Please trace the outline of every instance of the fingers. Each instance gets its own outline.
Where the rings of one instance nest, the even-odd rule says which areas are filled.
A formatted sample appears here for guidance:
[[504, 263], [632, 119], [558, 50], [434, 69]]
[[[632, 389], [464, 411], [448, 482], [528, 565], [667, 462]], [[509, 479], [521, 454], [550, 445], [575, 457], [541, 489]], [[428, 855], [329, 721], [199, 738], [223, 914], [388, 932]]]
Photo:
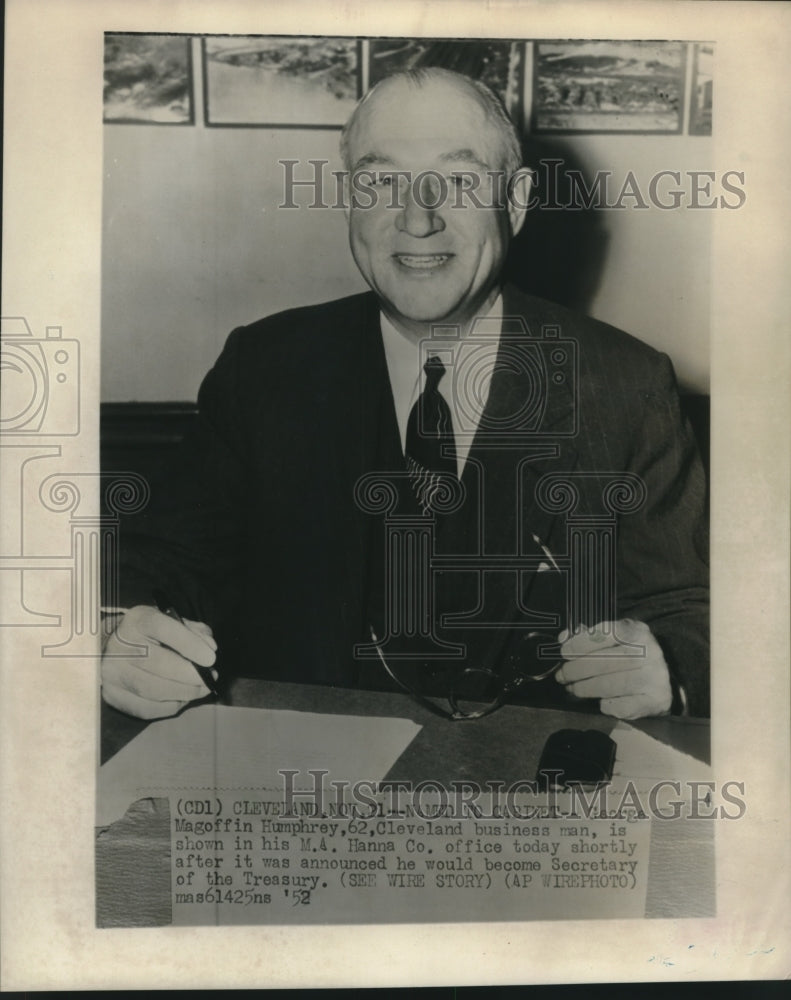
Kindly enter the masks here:
[[103, 671], [104, 681], [114, 686], [122, 688], [138, 696], [157, 701], [189, 701], [205, 697], [209, 692], [192, 664], [170, 650], [160, 647], [151, 647], [150, 655], [136, 662], [125, 658], [108, 658]]
[[565, 685], [568, 693], [578, 698], [598, 698], [602, 712], [620, 718], [636, 718], [668, 712], [672, 703], [672, 692], [668, 669], [661, 648], [645, 623], [628, 620], [600, 623], [592, 629], [583, 628], [571, 635], [566, 632], [560, 634], [561, 653], [566, 661], [555, 675], [557, 681]]
[[[561, 656], [567, 661], [555, 675], [558, 682], [568, 684], [602, 676], [606, 674], [637, 670], [643, 666], [650, 644], [655, 642], [647, 625], [629, 620], [622, 620], [615, 622], [603, 622], [590, 629], [583, 625], [570, 636], [566, 629], [559, 636]], [[579, 694], [584, 697], [594, 696], [589, 694]]]
[[214, 639], [212, 630], [210, 626], [203, 622], [194, 621], [184, 618], [183, 622], [190, 630], [206, 640], [211, 649], [216, 650], [217, 645]]
[[[567, 690], [579, 698], [606, 698], [643, 693], [647, 685], [647, 679], [644, 671], [640, 668], [632, 668], [625, 670], [614, 670], [598, 675], [593, 675], [579, 681], [563, 682], [567, 684]], [[565, 674], [566, 666], [558, 672]]]
[[[195, 668], [195, 664], [210, 668], [216, 659], [216, 645], [209, 627], [203, 623], [190, 621], [178, 622], [151, 607], [138, 606], [128, 612], [107, 642], [101, 665], [103, 696], [106, 702], [119, 710], [143, 719], [161, 718], [175, 714], [192, 701], [205, 698], [210, 692]], [[211, 670], [212, 676], [217, 677], [217, 670]]]
[[645, 660], [645, 655], [641, 655], [629, 647], [617, 647], [607, 651], [608, 655], [592, 655], [566, 661], [562, 667], [555, 675], [557, 680], [562, 683], [573, 683], [611, 673], [640, 670]]
[[560, 633], [558, 640], [561, 644], [561, 655], [566, 659], [620, 646], [622, 643], [643, 644], [651, 637], [650, 629], [645, 623], [627, 619], [623, 619], [613, 622], [600, 622], [591, 628], [581, 624], [571, 635], [567, 629]]
[[168, 647], [185, 659], [202, 666], [208, 667], [214, 664], [216, 657], [216, 643], [208, 626], [194, 622], [179, 622], [153, 608], [140, 606], [130, 610], [124, 617], [117, 630], [120, 640], [135, 644], [152, 640], [157, 644]]

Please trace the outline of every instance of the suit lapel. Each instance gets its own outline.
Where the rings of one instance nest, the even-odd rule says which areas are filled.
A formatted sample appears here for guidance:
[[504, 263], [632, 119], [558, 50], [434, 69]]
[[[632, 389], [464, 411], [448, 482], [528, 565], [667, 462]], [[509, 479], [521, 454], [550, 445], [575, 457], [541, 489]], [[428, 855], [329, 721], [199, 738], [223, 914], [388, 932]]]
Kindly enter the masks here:
[[[575, 444], [574, 379], [565, 376], [561, 382], [553, 378], [551, 355], [555, 345], [542, 339], [542, 330], [531, 323], [530, 299], [507, 287], [504, 293], [503, 326], [487, 402], [469, 455], [485, 465], [488, 476], [498, 479], [508, 467], [522, 471], [516, 484], [523, 525], [531, 525], [529, 536], [538, 535], [546, 544], [557, 516], [538, 503], [534, 489], [542, 475], [552, 472], [571, 472], [577, 464], [577, 452]], [[518, 536], [525, 540], [523, 529]]]
[[[503, 325], [487, 401], [462, 479], [469, 490], [478, 487], [484, 508], [478, 517], [486, 537], [481, 552], [533, 557], [548, 565], [544, 547], [556, 555], [565, 555], [565, 520], [539, 501], [535, 490], [542, 476], [554, 472], [570, 473], [578, 463], [574, 438], [574, 379], [554, 380], [552, 345], [543, 338], [542, 330], [535, 325], [529, 299], [507, 289], [504, 294]], [[503, 576], [490, 599], [487, 595], [487, 612], [501, 621], [517, 622], [524, 617], [528, 599], [530, 609], [556, 608], [561, 580], [551, 567], [547, 572], [523, 574], [517, 605], [512, 583]]]

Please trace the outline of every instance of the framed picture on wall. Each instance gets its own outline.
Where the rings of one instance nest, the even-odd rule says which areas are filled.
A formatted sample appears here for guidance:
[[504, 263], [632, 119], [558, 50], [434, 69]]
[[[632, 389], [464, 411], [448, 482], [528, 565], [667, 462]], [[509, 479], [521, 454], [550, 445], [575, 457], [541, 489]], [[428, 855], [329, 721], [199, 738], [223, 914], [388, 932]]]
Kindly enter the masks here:
[[373, 86], [383, 78], [401, 70], [432, 66], [442, 67], [462, 73], [488, 84], [501, 98], [515, 122], [521, 120], [521, 99], [523, 87], [524, 43], [511, 41], [478, 39], [472, 40], [391, 38], [371, 40], [369, 54], [369, 86]]
[[341, 128], [361, 94], [361, 43], [354, 38], [249, 36], [210, 36], [203, 39], [203, 60], [206, 124], [212, 126], [246, 126], [308, 128]]
[[665, 133], [681, 133], [683, 112], [686, 43], [670, 41], [559, 41], [536, 41], [534, 64], [532, 130], [536, 132]]
[[103, 120], [110, 123], [131, 124], [192, 124], [194, 120], [190, 40], [188, 36], [156, 34], [130, 34], [106, 33], [104, 37], [104, 61]]
[[710, 136], [712, 132], [713, 67], [714, 47], [713, 43], [695, 43], [693, 47], [693, 68], [689, 131], [693, 135], [703, 135]]

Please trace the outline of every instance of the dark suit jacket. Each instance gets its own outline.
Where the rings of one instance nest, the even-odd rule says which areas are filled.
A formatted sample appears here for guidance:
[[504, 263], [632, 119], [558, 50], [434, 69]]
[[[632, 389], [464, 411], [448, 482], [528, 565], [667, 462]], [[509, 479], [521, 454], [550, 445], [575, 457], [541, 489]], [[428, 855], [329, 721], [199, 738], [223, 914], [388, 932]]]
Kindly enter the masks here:
[[[376, 589], [382, 572], [383, 516], [363, 512], [354, 501], [355, 486], [365, 473], [403, 470], [403, 460], [379, 326], [379, 303], [371, 292], [320, 305], [287, 311], [234, 331], [199, 391], [199, 425], [182, 446], [180, 457], [124, 545], [121, 591], [125, 603], [150, 603], [151, 585], [166, 584], [189, 616], [208, 621], [216, 630], [226, 672], [344, 685], [378, 683], [376, 665], [351, 656], [382, 607]], [[686, 687], [692, 714], [708, 715], [708, 647], [705, 480], [691, 432], [682, 418], [670, 359], [622, 332], [507, 288], [504, 294], [504, 332], [487, 405], [462, 478], [467, 497], [461, 509], [437, 526], [437, 553], [469, 558], [458, 571], [438, 576], [437, 607], [458, 617], [442, 634], [465, 645], [468, 661], [495, 666], [506, 657], [518, 662], [528, 620], [537, 616], [555, 630], [567, 625], [567, 594], [561, 574], [498, 568], [496, 556], [541, 557], [532, 537], [536, 534], [565, 567], [573, 524], [584, 529], [584, 517], [609, 517], [616, 530], [614, 616], [647, 621], [663, 648], [672, 672]], [[607, 493], [607, 484], [624, 471], [645, 495], [633, 513], [618, 513], [620, 494]], [[545, 479], [556, 474], [569, 480], [570, 486]]]

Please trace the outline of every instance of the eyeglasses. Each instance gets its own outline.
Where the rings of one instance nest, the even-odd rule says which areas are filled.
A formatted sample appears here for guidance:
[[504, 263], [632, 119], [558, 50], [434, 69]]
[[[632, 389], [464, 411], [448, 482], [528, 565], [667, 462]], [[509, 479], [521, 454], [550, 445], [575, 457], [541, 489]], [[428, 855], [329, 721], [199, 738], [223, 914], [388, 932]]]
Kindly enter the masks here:
[[565, 663], [560, 654], [560, 644], [545, 632], [529, 632], [525, 638], [530, 641], [525, 659], [541, 668], [548, 660], [552, 661], [549, 667], [534, 674], [510, 665], [498, 671], [482, 667], [465, 667], [451, 680], [446, 697], [450, 710], [413, 688], [398, 677], [386, 660], [374, 630], [370, 628], [371, 636], [381, 663], [392, 680], [424, 707], [433, 713], [451, 721], [463, 721], [479, 719], [489, 715], [499, 708], [525, 684], [542, 681], [552, 676]]

